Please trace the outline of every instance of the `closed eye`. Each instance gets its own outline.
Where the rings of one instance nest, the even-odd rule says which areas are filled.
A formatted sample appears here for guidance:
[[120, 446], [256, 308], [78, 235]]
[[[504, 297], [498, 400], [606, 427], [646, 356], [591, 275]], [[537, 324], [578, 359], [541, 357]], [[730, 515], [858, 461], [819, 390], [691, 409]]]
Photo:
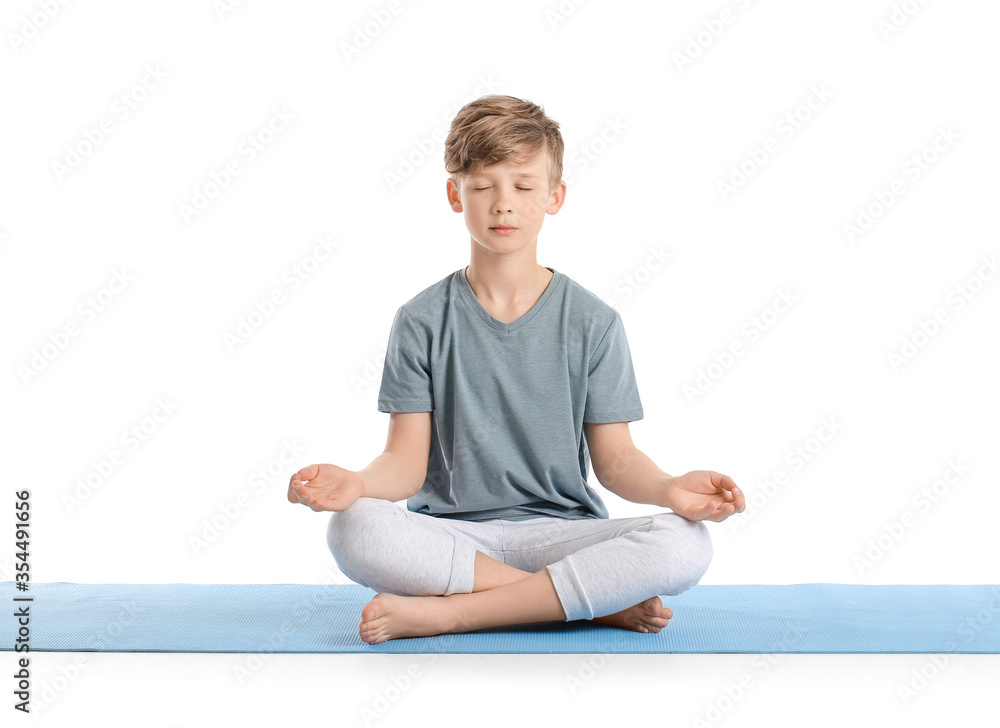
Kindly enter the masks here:
[[[524, 191], [530, 191], [534, 188], [530, 188], [516, 187], [516, 189]], [[483, 187], [479, 188], [472, 188], [477, 191], [481, 191], [486, 189], [490, 189], [487, 187]]]

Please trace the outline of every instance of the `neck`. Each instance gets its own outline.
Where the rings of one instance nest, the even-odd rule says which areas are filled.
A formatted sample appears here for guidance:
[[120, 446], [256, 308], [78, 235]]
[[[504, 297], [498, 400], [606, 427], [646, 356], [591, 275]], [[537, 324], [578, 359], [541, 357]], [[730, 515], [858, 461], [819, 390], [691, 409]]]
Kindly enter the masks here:
[[535, 255], [535, 244], [510, 253], [498, 254], [483, 248], [473, 241], [471, 261], [466, 271], [466, 276], [476, 296], [480, 299], [502, 304], [510, 304], [529, 299], [533, 300], [537, 299], [539, 288], [543, 290], [552, 276], [551, 272], [537, 262]]

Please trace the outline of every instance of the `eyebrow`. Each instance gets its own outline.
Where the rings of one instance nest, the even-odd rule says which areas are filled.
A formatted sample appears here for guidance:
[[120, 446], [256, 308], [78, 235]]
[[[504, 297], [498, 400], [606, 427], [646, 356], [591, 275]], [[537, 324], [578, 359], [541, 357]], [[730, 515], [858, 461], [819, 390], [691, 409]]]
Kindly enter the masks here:
[[[527, 173], [519, 173], [515, 175], [514, 174], [515, 178], [534, 179], [540, 179], [538, 175]], [[485, 173], [481, 173], [481, 174], [473, 176], [472, 179], [480, 179], [485, 178], [491, 176], [491, 175]]]

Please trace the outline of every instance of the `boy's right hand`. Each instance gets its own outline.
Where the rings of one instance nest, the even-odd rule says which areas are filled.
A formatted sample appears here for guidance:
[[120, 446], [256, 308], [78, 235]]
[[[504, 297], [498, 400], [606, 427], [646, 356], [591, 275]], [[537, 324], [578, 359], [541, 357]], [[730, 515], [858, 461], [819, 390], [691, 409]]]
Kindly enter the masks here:
[[363, 484], [357, 473], [331, 464], [313, 464], [298, 471], [291, 476], [288, 493], [288, 500], [292, 503], [301, 503], [308, 506], [315, 511], [344, 511], [363, 494]]

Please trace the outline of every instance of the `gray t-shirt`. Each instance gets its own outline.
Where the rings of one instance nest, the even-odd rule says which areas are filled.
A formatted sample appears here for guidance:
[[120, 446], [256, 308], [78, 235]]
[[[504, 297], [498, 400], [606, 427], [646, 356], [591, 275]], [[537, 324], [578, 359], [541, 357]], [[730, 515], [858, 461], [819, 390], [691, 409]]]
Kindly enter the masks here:
[[419, 492], [407, 500], [408, 510], [433, 516], [473, 521], [530, 519], [545, 516], [607, 519], [609, 514], [599, 494], [589, 487], [590, 456], [583, 430], [583, 422], [601, 423], [641, 420], [643, 413], [623, 323], [617, 312], [591, 292], [557, 270], [536, 304], [516, 321], [507, 324], [493, 317], [477, 299], [462, 268], [420, 292], [397, 310], [390, 333], [377, 405], [380, 412], [434, 412], [426, 480]]

